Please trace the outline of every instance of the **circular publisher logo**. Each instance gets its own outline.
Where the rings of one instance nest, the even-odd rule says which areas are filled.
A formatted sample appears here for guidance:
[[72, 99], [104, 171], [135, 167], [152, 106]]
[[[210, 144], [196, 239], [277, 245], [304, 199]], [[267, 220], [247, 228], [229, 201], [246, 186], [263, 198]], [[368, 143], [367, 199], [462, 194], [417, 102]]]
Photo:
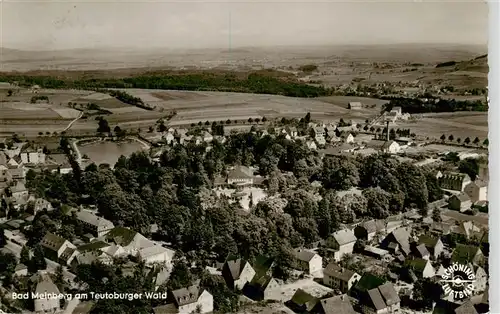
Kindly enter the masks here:
[[469, 266], [456, 263], [454, 263], [445, 270], [440, 281], [442, 284], [445, 295], [452, 295], [456, 299], [461, 299], [472, 296], [473, 292], [475, 288], [474, 284], [476, 279], [473, 269]]

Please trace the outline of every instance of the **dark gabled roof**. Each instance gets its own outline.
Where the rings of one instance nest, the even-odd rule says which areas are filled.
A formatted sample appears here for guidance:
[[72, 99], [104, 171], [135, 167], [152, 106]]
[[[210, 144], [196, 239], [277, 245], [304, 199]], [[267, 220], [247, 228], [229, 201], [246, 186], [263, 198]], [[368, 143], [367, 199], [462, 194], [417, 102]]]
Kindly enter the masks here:
[[355, 289], [361, 292], [365, 292], [369, 290], [374, 289], [383, 284], [384, 280], [380, 278], [369, 273], [365, 273], [355, 285]]
[[427, 247], [430, 248], [434, 248], [437, 244], [439, 240], [439, 238], [437, 237], [433, 237], [424, 234], [419, 237], [418, 242], [419, 244], [423, 244]]
[[328, 266], [324, 269], [323, 273], [346, 282], [348, 281], [354, 276], [355, 272], [352, 271], [341, 267], [336, 264], [332, 262], [327, 265]]
[[63, 252], [60, 257], [61, 260], [66, 261], [68, 260], [75, 251], [75, 249], [73, 248], [67, 247]]
[[89, 251], [98, 250], [102, 248], [110, 246], [108, 243], [101, 241], [95, 241], [88, 244], [83, 245], [78, 247], [78, 251], [83, 252]]
[[137, 234], [137, 232], [133, 230], [123, 227], [115, 227], [106, 234], [106, 238], [112, 240], [117, 244], [124, 246], [125, 246], [129, 245]]
[[181, 306], [197, 302], [198, 298], [201, 293], [200, 288], [194, 285], [186, 288], [183, 288], [172, 291], [172, 295], [174, 296], [175, 301], [178, 306]]
[[460, 263], [461, 264], [465, 264], [472, 263], [473, 260], [476, 255], [481, 251], [478, 247], [471, 245], [457, 244], [457, 245], [452, 255], [452, 262]]
[[267, 274], [269, 270], [273, 267], [274, 261], [274, 259], [263, 255], [258, 255], [255, 259], [253, 263], [253, 267], [256, 273], [255, 278], [259, 278]]
[[306, 311], [311, 311], [316, 305], [319, 301], [319, 299], [299, 288], [294, 294], [292, 298], [291, 297], [291, 302], [299, 306], [305, 306]]
[[368, 294], [369, 298], [374, 308], [378, 311], [386, 308], [387, 306], [384, 301], [382, 296], [378, 288], [375, 288], [370, 290], [369, 289]]
[[429, 256], [430, 254], [430, 253], [427, 249], [425, 245], [426, 244], [420, 244], [415, 248], [417, 253], [421, 257]]
[[416, 272], [421, 273], [423, 272], [428, 262], [427, 260], [420, 258], [416, 258], [412, 259], [407, 259], [405, 262], [405, 266], [410, 270], [412, 270]]
[[388, 282], [378, 287], [379, 290], [387, 305], [390, 306], [400, 302], [400, 299], [392, 283]]
[[224, 270], [225, 272], [227, 268], [228, 273], [231, 277], [233, 281], [238, 280], [240, 276], [242, 271], [247, 263], [248, 262], [242, 259], [236, 259], [234, 260], [227, 260], [224, 266]]
[[229, 172], [227, 177], [230, 179], [236, 179], [240, 178], [249, 179], [253, 178], [253, 176], [251, 171], [248, 167], [242, 166], [236, 166], [234, 169]]
[[59, 236], [52, 233], [48, 232], [44, 237], [41, 242], [42, 246], [52, 250], [57, 251], [59, 250], [66, 240], [63, 238]]
[[398, 228], [391, 233], [399, 245], [401, 250], [407, 254], [410, 252], [410, 242], [409, 244], [410, 235], [405, 228]]
[[318, 254], [313, 251], [304, 249], [295, 249], [294, 251], [294, 255], [298, 260], [308, 262], [315, 256]]
[[368, 234], [383, 230], [385, 228], [384, 223], [383, 221], [379, 220], [370, 220], [363, 223], [362, 226], [367, 232]]
[[452, 196], [452, 198], [456, 198], [457, 199], [461, 202], [465, 202], [470, 201], [470, 199], [468, 195], [462, 192], [463, 193], [461, 193], [457, 195]]
[[324, 314], [356, 314], [353, 308], [348, 296], [344, 294], [344, 295], [335, 296], [333, 297], [324, 299], [320, 301], [321, 306], [323, 310]]
[[470, 300], [467, 301], [455, 309], [455, 314], [478, 314], [474, 306]]

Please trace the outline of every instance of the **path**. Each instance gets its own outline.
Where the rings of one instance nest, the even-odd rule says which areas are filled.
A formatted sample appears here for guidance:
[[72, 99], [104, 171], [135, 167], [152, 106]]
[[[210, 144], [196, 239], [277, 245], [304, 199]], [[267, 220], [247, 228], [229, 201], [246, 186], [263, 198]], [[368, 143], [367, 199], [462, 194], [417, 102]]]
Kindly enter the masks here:
[[143, 145], [143, 146], [146, 150], [150, 150], [151, 146], [146, 142], [136, 137], [127, 137], [127, 139], [130, 139], [138, 142]]
[[76, 155], [76, 160], [77, 162], [80, 167], [82, 166], [82, 157], [81, 153], [78, 148], [78, 147], [77, 143], [81, 140], [73, 140], [71, 143], [72, 148]]
[[83, 111], [81, 111], [78, 117], [71, 121], [68, 125], [62, 132], [64, 132], [71, 128], [71, 126], [83, 116]]

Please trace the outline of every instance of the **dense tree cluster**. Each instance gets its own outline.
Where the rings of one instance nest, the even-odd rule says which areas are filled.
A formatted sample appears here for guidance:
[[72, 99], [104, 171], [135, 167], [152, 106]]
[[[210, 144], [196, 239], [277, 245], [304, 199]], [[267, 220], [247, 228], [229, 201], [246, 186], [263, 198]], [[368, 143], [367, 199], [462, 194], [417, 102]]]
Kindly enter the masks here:
[[[440, 198], [441, 194], [434, 176], [428, 171], [383, 155], [353, 158], [328, 156], [323, 159], [316, 152], [308, 150], [302, 141], [293, 142], [280, 137], [262, 136], [251, 133], [231, 135], [224, 144], [214, 140], [211, 151], [202, 146], [178, 145], [168, 148], [156, 163], [144, 151], [120, 158], [113, 169], [92, 164], [82, 171], [80, 175], [30, 171], [27, 176], [27, 186], [38, 196], [51, 200], [56, 208], [51, 213], [41, 212], [35, 216], [32, 229], [28, 231], [29, 245], [35, 247], [45, 233], [51, 231], [70, 240], [84, 232], [73, 214], [68, 214], [69, 207], [81, 204], [96, 204], [101, 215], [119, 226], [126, 226], [149, 236], [151, 223], [156, 223], [160, 231], [150, 236], [168, 242], [189, 261], [193, 261], [202, 268], [213, 263], [214, 259], [222, 261], [231, 253], [250, 260], [262, 254], [275, 259], [273, 272], [276, 277], [286, 279], [292, 266], [291, 252], [294, 247], [306, 246], [325, 238], [338, 229], [340, 223], [349, 223], [365, 217], [385, 218], [411, 207], [426, 209], [428, 202]], [[238, 205], [212, 191], [214, 179], [226, 174], [228, 165], [236, 164], [257, 166], [261, 175], [265, 176], [269, 194], [278, 196], [283, 202], [283, 207], [267, 200], [252, 205], [249, 213], [243, 214]], [[171, 289], [183, 286], [196, 277], [202, 281], [221, 302], [219, 308], [223, 313], [237, 303], [219, 279], [200, 272], [195, 275], [182, 259], [176, 263], [169, 285]], [[77, 273], [83, 282], [94, 282], [97, 290], [117, 291], [129, 289], [139, 279], [121, 278], [117, 269], [98, 266], [107, 273], [97, 276], [91, 265]], [[106, 304], [113, 301], [105, 301], [98, 306], [114, 306], [127, 313], [126, 305]], [[338, 193], [354, 187], [361, 188], [362, 193]], [[96, 278], [109, 278], [107, 284], [95, 282]], [[322, 188], [314, 188], [313, 181], [322, 182]], [[150, 283], [141, 281], [142, 288], [147, 287]]]
[[392, 97], [386, 97], [382, 98], [391, 101], [383, 107], [386, 111], [390, 111], [394, 107], [398, 106], [401, 107], [403, 112], [412, 114], [427, 113], [451, 112], [462, 111], [488, 111], [488, 105], [484, 102], [479, 100], [475, 101], [460, 101], [452, 99], [437, 99], [437, 101], [431, 98], [430, 100], [426, 101], [416, 98]]
[[[255, 72], [238, 76], [233, 73], [218, 73], [204, 72], [188, 74], [184, 73], [152, 74], [121, 78], [94, 79], [78, 79], [74, 80], [58, 78], [51, 76], [5, 75], [0, 75], [0, 81], [16, 81], [23, 85], [31, 86], [36, 84], [44, 88], [69, 88], [92, 89], [130, 88], [153, 89], [190, 90], [195, 91], [203, 90], [208, 91], [241, 92], [248, 93], [271, 94], [299, 97], [315, 97], [329, 95], [331, 90], [325, 88], [308, 85], [287, 77], [283, 79], [271, 71], [270, 73]], [[115, 91], [115, 97], [125, 102], [133, 101], [137, 106], [142, 103], [123, 92]]]

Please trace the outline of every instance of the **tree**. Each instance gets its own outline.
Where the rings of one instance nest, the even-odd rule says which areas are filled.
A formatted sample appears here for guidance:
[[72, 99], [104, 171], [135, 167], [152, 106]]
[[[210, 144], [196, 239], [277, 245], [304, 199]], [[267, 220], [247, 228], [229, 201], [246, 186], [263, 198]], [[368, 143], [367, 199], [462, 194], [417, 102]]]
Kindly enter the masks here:
[[29, 249], [27, 246], [23, 246], [20, 253], [20, 263], [24, 264], [25, 265], [29, 265], [30, 261], [30, 254]]
[[251, 119], [250, 117], [248, 120], [249, 123], [252, 123], [253, 121], [252, 117]]
[[97, 132], [102, 133], [108, 133], [112, 130], [111, 129], [107, 120], [101, 117], [98, 120], [98, 127]]
[[231, 124], [232, 121], [229, 119], [227, 121], [226, 119], [226, 124]]
[[267, 122], [267, 118], [265, 116], [262, 118], [262, 122]]
[[47, 268], [47, 264], [45, 260], [44, 253], [42, 248], [40, 245], [36, 245], [34, 250], [34, 254], [30, 264], [28, 267], [31, 273], [35, 273], [39, 270], [44, 270]]
[[467, 137], [464, 141], [464, 142], [467, 146], [471, 141], [469, 137]]
[[0, 248], [2, 248], [7, 244], [7, 240], [5, 234], [5, 230], [2, 228], [0, 228]]
[[340, 190], [347, 190], [359, 182], [359, 175], [358, 170], [356, 165], [353, 161], [349, 159], [344, 157], [340, 158], [336, 157], [328, 157], [324, 159], [323, 165], [322, 178], [323, 184], [325, 188], [330, 188]]
[[449, 135], [448, 139], [449, 141], [453, 141], [454, 140], [454, 136], [453, 135]]
[[210, 124], [211, 123], [207, 120], [205, 123], [205, 126], [209, 126]]
[[432, 210], [432, 220], [435, 222], [441, 222], [442, 220], [439, 208], [438, 209], [437, 207]]
[[457, 140], [457, 143], [461, 143], [461, 138], [457, 138], [456, 142]]
[[56, 268], [55, 273], [54, 284], [56, 285], [61, 292], [63, 292], [64, 284], [64, 280], [63, 267], [60, 265]]
[[483, 146], [489, 146], [489, 141], [487, 137], [483, 142]]
[[480, 141], [478, 137], [476, 137], [473, 142], [473, 144], [477, 145]]
[[187, 287], [192, 285], [194, 279], [188, 266], [185, 261], [181, 259], [177, 259], [174, 263], [171, 274], [168, 283], [168, 288], [174, 290]]
[[446, 139], [446, 135], [444, 133], [440, 138], [443, 143]]
[[10, 88], [7, 92], [7, 96], [9, 97], [13, 95], [13, 90], [11, 89]]
[[304, 118], [304, 122], [306, 125], [310, 123], [311, 121], [311, 115], [309, 111]]

